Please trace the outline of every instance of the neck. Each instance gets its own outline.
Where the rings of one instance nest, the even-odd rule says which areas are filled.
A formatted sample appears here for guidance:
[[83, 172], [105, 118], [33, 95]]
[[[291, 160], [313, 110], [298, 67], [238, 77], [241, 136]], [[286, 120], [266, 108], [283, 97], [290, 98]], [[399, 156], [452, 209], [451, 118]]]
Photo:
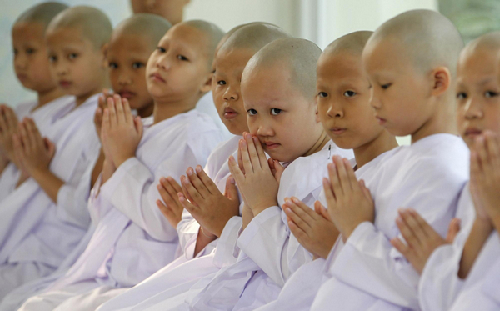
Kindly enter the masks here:
[[77, 96], [76, 99], [76, 107], [74, 108], [78, 107], [84, 103], [91, 97], [94, 95], [99, 93], [99, 90], [95, 89], [97, 90], [94, 90], [85, 94], [86, 95]]
[[455, 97], [443, 95], [440, 99], [439, 97], [434, 104], [435, 109], [433, 114], [416, 132], [412, 134], [412, 144], [426, 137], [430, 136], [434, 134], [442, 133], [446, 133], [450, 134], [457, 135], [458, 131], [456, 121], [457, 117], [456, 112], [456, 104], [454, 98]]
[[153, 123], [155, 124], [163, 121], [167, 119], [175, 116], [181, 113], [185, 113], [195, 108], [197, 101], [189, 100], [190, 101], [183, 100], [177, 101], [159, 100], [155, 100], [154, 108], [153, 113]]
[[330, 139], [329, 138], [324, 130], [322, 130], [319, 137], [313, 145], [303, 156], [307, 157], [308, 156], [313, 154], [321, 150], [327, 144]]
[[47, 91], [37, 92], [37, 105], [33, 110], [33, 111], [44, 106], [45, 105], [51, 102], [60, 97], [64, 96], [64, 93], [58, 88], [56, 87], [52, 89]]
[[394, 148], [398, 147], [398, 145], [395, 137], [387, 132], [386, 130], [383, 130], [381, 134], [379, 135], [373, 140], [356, 148], [353, 149], [354, 155], [355, 155], [356, 163], [358, 169], [364, 165], [370, 162], [377, 157], [382, 154]]
[[154, 103], [151, 103], [143, 107], [137, 109], [137, 115], [142, 118], [146, 118], [151, 116], [153, 115], [154, 107], [155, 107]]

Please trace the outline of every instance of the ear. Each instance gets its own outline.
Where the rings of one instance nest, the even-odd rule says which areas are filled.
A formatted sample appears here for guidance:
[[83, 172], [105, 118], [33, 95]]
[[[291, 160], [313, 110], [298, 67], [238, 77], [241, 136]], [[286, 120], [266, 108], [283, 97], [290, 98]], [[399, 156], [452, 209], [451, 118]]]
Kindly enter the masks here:
[[213, 75], [211, 72], [207, 74], [206, 79], [202, 86], [201, 87], [200, 91], [204, 94], [210, 91], [211, 91], [212, 87], [212, 81]]
[[431, 74], [432, 84], [432, 95], [435, 96], [439, 96], [446, 92], [449, 88], [451, 84], [451, 74], [447, 67], [438, 67], [433, 70]]
[[106, 69], [108, 68], [108, 52], [109, 44], [107, 43], [101, 47], [102, 61], [102, 67]]
[[321, 121], [319, 115], [318, 107], [316, 97], [315, 97], [313, 101], [311, 103], [313, 106], [314, 104], [315, 116], [316, 123], [321, 123]]

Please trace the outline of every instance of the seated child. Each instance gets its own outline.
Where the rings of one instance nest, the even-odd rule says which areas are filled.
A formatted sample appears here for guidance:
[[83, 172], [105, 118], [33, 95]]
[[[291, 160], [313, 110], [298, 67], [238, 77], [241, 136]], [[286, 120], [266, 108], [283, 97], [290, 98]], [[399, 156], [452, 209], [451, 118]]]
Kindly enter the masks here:
[[[256, 52], [268, 43], [280, 38], [289, 37], [279, 27], [261, 23], [253, 23], [238, 26], [229, 31], [219, 43], [213, 66], [212, 93], [220, 118], [234, 137], [218, 146], [209, 157], [204, 171], [191, 169], [191, 174], [187, 173], [183, 187], [189, 187], [190, 192], [197, 189], [190, 183], [198, 184], [201, 182], [213, 191], [208, 196], [206, 191], [202, 201], [200, 195], [194, 203], [201, 211], [192, 215], [183, 209], [176, 192], [182, 193], [182, 189], [172, 177], [162, 178], [159, 189], [163, 202], [159, 200], [159, 206], [173, 226], [177, 228], [182, 254], [174, 261], [147, 280], [102, 306], [101, 310], [113, 310], [121, 308], [131, 307], [163, 291], [174, 289], [179, 292], [186, 291], [199, 279], [207, 275], [214, 275], [220, 267], [213, 261], [217, 242], [215, 231], [219, 235], [226, 223], [239, 217], [239, 201], [236, 190], [229, 176], [227, 160], [230, 155], [236, 153], [238, 143], [243, 132], [248, 131], [240, 88], [241, 76], [247, 62]], [[207, 224], [212, 230], [201, 229], [200, 224], [194, 219], [193, 215], [203, 224]]]
[[[158, 310], [162, 309], [177, 310], [223, 310], [258, 305], [276, 295], [282, 284], [301, 264], [311, 260], [312, 255], [300, 247], [289, 233], [284, 222], [280, 206], [284, 203], [284, 198], [294, 195], [304, 200], [315, 200], [320, 191], [323, 172], [317, 168], [325, 165], [332, 153], [346, 155], [352, 152], [341, 150], [331, 143], [316, 117], [316, 63], [321, 51], [315, 44], [306, 40], [286, 38], [273, 41], [256, 53], [248, 63], [243, 73], [241, 86], [243, 101], [248, 114], [247, 119], [251, 134], [245, 134], [239, 145], [238, 158], [241, 166], [245, 165], [243, 174], [234, 157], [229, 158], [228, 165], [240, 191], [245, 205], [242, 212], [242, 220], [226, 224], [217, 245], [216, 261], [222, 268], [215, 276], [201, 279], [186, 292], [164, 300], [160, 294], [144, 302], [144, 310]], [[264, 151], [273, 159], [271, 169]], [[284, 171], [278, 162], [283, 162], [287, 166]], [[237, 237], [240, 230], [244, 231]]]
[[399, 15], [385, 23], [374, 32], [363, 51], [362, 61], [372, 88], [371, 106], [375, 108], [377, 121], [391, 133], [398, 136], [411, 135], [412, 144], [394, 149], [377, 159], [377, 163], [358, 173], [370, 191], [372, 198], [360, 195], [360, 190], [353, 171], [336, 158], [329, 169], [330, 180], [324, 185], [329, 213], [342, 238], [339, 242], [342, 248], [332, 259], [327, 272], [329, 279], [321, 287], [310, 310], [323, 310], [333, 305], [343, 310], [419, 310], [417, 290], [419, 276], [406, 259], [391, 246], [390, 239], [399, 235], [395, 220], [398, 216], [398, 208], [410, 206], [421, 213], [440, 234], [444, 234], [448, 224], [456, 210], [457, 199], [467, 179], [468, 150], [462, 140], [456, 136], [455, 99], [456, 61], [463, 44], [460, 35], [451, 22], [439, 13], [426, 10], [414, 10]]
[[[137, 115], [141, 117], [149, 117], [153, 110], [153, 99], [148, 92], [146, 82], [146, 65], [150, 55], [156, 50], [159, 41], [171, 26], [165, 19], [152, 14], [137, 14], [120, 23], [112, 33], [107, 52], [107, 59], [110, 69], [109, 76], [113, 90], [122, 98], [127, 98], [130, 107], [137, 110]], [[52, 274], [51, 276], [28, 283], [16, 290], [6, 297], [0, 306], [0, 310], [17, 310], [22, 302], [56, 280], [56, 275]], [[84, 250], [90, 238], [90, 229], [85, 237], [71, 255], [65, 262], [65, 268], [59, 266], [58, 273], [67, 270]], [[100, 136], [102, 119], [102, 109], [98, 108], [95, 120], [100, 119], [96, 125], [98, 136]], [[101, 173], [102, 167], [94, 167], [94, 172]], [[100, 105], [106, 100], [101, 98]], [[101, 158], [105, 159], [102, 151]]]
[[67, 273], [38, 295], [28, 299], [19, 310], [94, 310], [101, 304], [126, 288], [134, 286], [174, 259], [178, 243], [177, 234], [155, 205], [159, 197], [156, 187], [160, 176], [179, 176], [189, 165], [204, 164], [210, 152], [221, 140], [221, 133], [209, 117], [193, 110], [201, 96], [211, 88], [211, 65], [215, 48], [222, 35], [222, 31], [213, 24], [202, 21], [190, 21], [173, 26], [159, 42], [156, 50], [149, 58], [146, 71], [147, 87], [155, 103], [153, 117], [142, 122], [133, 116], [127, 101], [117, 96], [108, 99], [108, 107], [104, 110], [102, 124], [102, 139], [105, 158], [100, 182], [94, 187], [89, 203], [90, 212], [96, 228], [86, 249]]
[[[500, 248], [494, 221], [497, 204], [489, 205], [489, 197], [494, 198], [486, 193], [493, 190], [496, 195], [498, 185], [489, 173], [499, 172], [495, 166], [496, 156], [489, 151], [498, 148], [496, 139], [489, 134], [500, 135], [498, 124], [499, 114], [496, 107], [499, 99], [496, 95], [499, 86], [497, 61], [500, 48], [500, 33], [490, 33], [470, 42], [462, 52], [458, 62], [457, 95], [459, 132], [471, 151], [471, 162], [470, 181], [464, 189], [459, 202], [456, 216], [461, 222], [451, 222], [447, 239], [443, 239], [418, 213], [410, 209], [401, 211], [398, 224], [406, 244], [399, 239], [394, 239], [393, 244], [410, 262], [422, 276], [419, 286], [419, 298], [422, 310], [469, 310], [474, 307], [483, 310], [497, 310], [499, 305], [498, 300], [488, 294], [495, 293], [496, 286], [487, 286], [487, 277], [495, 275], [493, 267], [498, 260]], [[484, 155], [490, 158], [480, 164], [476, 163]]]
[[90, 217], [85, 205], [92, 185], [91, 174], [99, 153], [100, 145], [92, 123], [92, 118], [96, 108], [98, 93], [104, 86], [106, 69], [103, 49], [108, 41], [111, 33], [111, 23], [105, 14], [96, 9], [88, 7], [74, 7], [61, 12], [49, 25], [47, 31], [48, 52], [58, 85], [67, 93], [76, 97], [76, 107], [47, 131], [47, 139], [43, 139], [32, 119], [25, 120], [20, 128], [20, 135], [15, 135], [14, 140], [22, 165], [30, 177], [12, 193], [0, 203], [0, 218], [2, 222], [0, 233], [0, 269], [1, 297], [24, 283], [47, 275], [55, 271], [84, 235], [90, 223]]
[[[373, 109], [370, 104], [370, 92], [368, 80], [363, 71], [361, 56], [363, 49], [372, 33], [368, 31], [361, 31], [348, 34], [332, 42], [323, 52], [318, 61], [317, 94], [318, 113], [324, 129], [336, 145], [342, 148], [352, 148], [355, 156], [356, 164], [356, 176], [363, 176], [365, 171], [374, 166], [392, 149], [397, 147], [396, 139], [379, 124], [373, 114]], [[331, 251], [338, 237], [339, 233], [325, 209], [327, 204], [324, 190], [320, 196], [320, 200], [314, 204], [314, 210], [294, 198], [283, 205], [287, 215], [289, 228], [299, 242], [318, 259], [302, 266], [285, 284], [277, 299], [257, 310], [309, 310], [319, 288], [323, 282], [323, 272], [328, 264], [325, 260]], [[335, 247], [333, 252], [337, 253], [341, 250], [340, 241]]]
[[42, 133], [46, 132], [57, 120], [65, 116], [75, 105], [73, 97], [65, 96], [52, 76], [50, 65], [47, 54], [47, 48], [45, 40], [45, 34], [47, 26], [54, 17], [65, 9], [67, 5], [60, 3], [42, 3], [32, 7], [20, 15], [12, 26], [13, 59], [14, 69], [19, 81], [25, 88], [36, 92], [37, 97], [35, 101], [18, 104], [14, 109], [0, 104], [0, 201], [15, 190], [17, 183], [21, 176], [21, 172], [18, 168], [19, 164], [15, 160], [12, 139], [12, 135], [18, 131], [18, 122], [27, 116], [33, 119]]

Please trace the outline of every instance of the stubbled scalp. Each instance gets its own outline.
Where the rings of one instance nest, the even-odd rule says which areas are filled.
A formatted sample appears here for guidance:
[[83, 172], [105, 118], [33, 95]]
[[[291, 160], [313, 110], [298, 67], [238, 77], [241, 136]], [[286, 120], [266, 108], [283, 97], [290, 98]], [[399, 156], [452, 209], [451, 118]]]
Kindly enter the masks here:
[[245, 68], [244, 73], [262, 68], [269, 68], [281, 64], [290, 70], [291, 76], [291, 83], [300, 90], [303, 96], [308, 99], [313, 99], [316, 94], [317, 62], [322, 52], [320, 48], [312, 42], [305, 39], [293, 38], [278, 39], [268, 44], [256, 53], [250, 60]]
[[95, 48], [99, 49], [109, 42], [112, 32], [112, 25], [107, 15], [97, 8], [86, 6], [77, 6], [68, 9], [59, 14], [49, 25], [47, 31], [49, 32], [59, 28], [74, 28], [81, 29], [82, 36], [91, 41]]
[[20, 15], [16, 20], [14, 24], [23, 23], [37, 23], [43, 25], [45, 30], [52, 20], [60, 13], [68, 8], [69, 6], [65, 4], [57, 2], [46, 2], [44, 3], [38, 4], [31, 7]]
[[206, 50], [207, 56], [207, 66], [210, 70], [212, 63], [212, 61], [215, 55], [216, 49], [218, 44], [224, 35], [224, 32], [216, 25], [212, 23], [201, 20], [193, 20], [182, 23], [185, 25], [192, 27], [201, 31], [206, 35], [209, 43]]
[[483, 35], [472, 41], [467, 44], [462, 53], [464, 56], [465, 54], [469, 55], [480, 49], [494, 50], [499, 51], [500, 49], [500, 31], [497, 31]]
[[172, 26], [172, 24], [162, 17], [157, 15], [145, 13], [137, 13], [132, 16], [128, 18], [123, 21], [117, 26], [113, 32], [112, 39], [115, 37], [125, 33], [127, 34], [140, 35], [146, 37], [151, 44], [150, 49], [154, 50], [161, 39]]
[[251, 49], [255, 51], [259, 50], [269, 43], [277, 39], [290, 38], [291, 36], [277, 26], [272, 24], [256, 22], [256, 23], [245, 24], [240, 26], [231, 33], [224, 44], [220, 48], [220, 50], [243, 49]]
[[356, 55], [361, 55], [364, 48], [369, 39], [373, 33], [372, 31], [359, 31], [347, 34], [337, 39], [328, 45], [323, 52], [323, 54], [329, 54], [331, 55], [339, 53], [347, 52]]
[[413, 10], [400, 14], [386, 22], [376, 30], [368, 44], [382, 40], [389, 39], [393, 39], [401, 44], [407, 55], [410, 56], [415, 68], [427, 72], [437, 67], [442, 66], [448, 68], [454, 79], [456, 76], [456, 70], [458, 57], [464, 45], [461, 36], [456, 28], [451, 21], [441, 14], [435, 11], [419, 9], [420, 10]]

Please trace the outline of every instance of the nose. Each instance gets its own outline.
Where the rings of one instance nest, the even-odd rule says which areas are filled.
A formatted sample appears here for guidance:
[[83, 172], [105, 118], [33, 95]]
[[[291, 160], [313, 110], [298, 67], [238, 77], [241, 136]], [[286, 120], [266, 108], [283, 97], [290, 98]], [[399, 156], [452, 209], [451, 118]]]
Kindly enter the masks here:
[[381, 106], [381, 101], [379, 100], [378, 95], [374, 90], [373, 86], [370, 92], [370, 102], [371, 106], [375, 109], [380, 109], [382, 105]]
[[266, 122], [260, 122], [258, 125], [257, 132], [257, 136], [262, 137], [270, 137], [274, 135], [274, 132], [271, 125]]
[[66, 75], [69, 71], [67, 64], [63, 61], [58, 61], [58, 62], [54, 64], [55, 68], [55, 72], [57, 76], [62, 76]]
[[16, 70], [26, 69], [27, 61], [27, 57], [25, 54], [25, 53], [18, 52], [14, 57], [14, 66]]
[[481, 118], [483, 115], [482, 109], [480, 104], [478, 100], [477, 100], [475, 96], [471, 96], [467, 101], [465, 107], [464, 106], [465, 112], [465, 117], [468, 119]]
[[132, 78], [131, 80], [129, 73], [124, 70], [120, 70], [122, 71], [118, 72], [118, 84], [123, 85], [128, 85], [132, 83]]
[[223, 95], [223, 99], [226, 101], [231, 101], [229, 100], [235, 101], [239, 98], [237, 90], [234, 87], [228, 86], [226, 89], [225, 93]]
[[171, 67], [171, 61], [168, 59], [170, 59], [166, 53], [159, 55], [157, 59], [156, 60], [156, 67], [159, 69], [165, 70], [169, 70]]
[[342, 118], [343, 116], [343, 110], [341, 106], [339, 105], [337, 105], [331, 104], [327, 111], [327, 113], [330, 117], [335, 118]]

